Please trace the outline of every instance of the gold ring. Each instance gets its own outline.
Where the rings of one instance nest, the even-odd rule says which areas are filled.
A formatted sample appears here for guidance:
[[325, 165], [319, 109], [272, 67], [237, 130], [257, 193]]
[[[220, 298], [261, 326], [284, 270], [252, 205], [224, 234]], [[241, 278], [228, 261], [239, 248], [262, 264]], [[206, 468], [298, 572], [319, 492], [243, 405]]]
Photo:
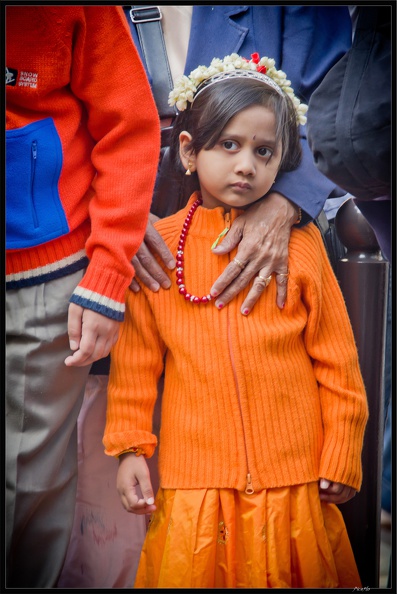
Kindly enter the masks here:
[[277, 278], [276, 280], [277, 284], [282, 286], [287, 284], [288, 280], [289, 273], [288, 272], [286, 273], [276, 273]]
[[244, 264], [239, 260], [236, 258], [235, 259], [234, 257], [233, 262], [236, 264], [243, 270], [245, 268], [245, 264]]
[[264, 277], [260, 275], [258, 275], [258, 278], [265, 282], [265, 288], [270, 284], [272, 277], [272, 275], [267, 276], [269, 277]]

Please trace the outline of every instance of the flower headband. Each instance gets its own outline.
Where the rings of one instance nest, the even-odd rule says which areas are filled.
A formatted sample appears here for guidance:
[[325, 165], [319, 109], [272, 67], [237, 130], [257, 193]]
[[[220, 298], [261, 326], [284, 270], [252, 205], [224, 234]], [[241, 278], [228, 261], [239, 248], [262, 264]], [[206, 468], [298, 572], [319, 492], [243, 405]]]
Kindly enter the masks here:
[[192, 104], [197, 96], [207, 87], [227, 78], [256, 78], [274, 89], [281, 95], [287, 94], [293, 102], [297, 116], [297, 123], [304, 125], [306, 121], [306, 114], [308, 106], [302, 103], [294, 94], [291, 84], [284, 72], [275, 68], [275, 60], [267, 57], [260, 58], [258, 53], [252, 54], [250, 61], [234, 53], [222, 59], [214, 58], [209, 67], [200, 66], [191, 72], [188, 76], [184, 75], [178, 78], [173, 90], [169, 94], [168, 102], [170, 106], [176, 105], [179, 112], [187, 109], [188, 102]]

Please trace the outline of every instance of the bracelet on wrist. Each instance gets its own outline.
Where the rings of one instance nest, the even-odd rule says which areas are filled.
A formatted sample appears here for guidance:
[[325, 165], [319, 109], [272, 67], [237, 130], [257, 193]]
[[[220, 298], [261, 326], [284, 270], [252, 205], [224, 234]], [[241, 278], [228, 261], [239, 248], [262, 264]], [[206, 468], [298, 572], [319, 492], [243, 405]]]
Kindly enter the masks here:
[[139, 447], [133, 447], [133, 448], [123, 451], [120, 455], [120, 456], [124, 454], [131, 453], [135, 454], [136, 456], [145, 455], [145, 451], [143, 448]]
[[136, 456], [140, 456], [145, 454], [145, 450], [139, 447], [135, 447], [137, 448], [132, 448], [132, 454], [133, 452]]

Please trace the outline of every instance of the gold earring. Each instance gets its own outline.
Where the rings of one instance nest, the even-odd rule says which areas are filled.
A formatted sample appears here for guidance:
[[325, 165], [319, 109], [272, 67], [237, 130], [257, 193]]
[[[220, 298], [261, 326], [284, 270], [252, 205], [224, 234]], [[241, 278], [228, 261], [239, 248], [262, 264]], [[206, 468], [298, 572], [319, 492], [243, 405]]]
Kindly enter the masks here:
[[190, 176], [192, 172], [190, 168], [191, 168], [192, 164], [190, 160], [188, 162], [188, 167], [185, 173], [185, 175], [186, 175]]

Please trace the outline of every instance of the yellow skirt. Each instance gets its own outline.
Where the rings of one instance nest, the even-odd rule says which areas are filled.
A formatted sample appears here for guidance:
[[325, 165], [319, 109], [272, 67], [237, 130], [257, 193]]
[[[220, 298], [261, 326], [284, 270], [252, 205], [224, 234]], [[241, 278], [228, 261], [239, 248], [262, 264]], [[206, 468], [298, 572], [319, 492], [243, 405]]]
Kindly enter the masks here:
[[157, 510], [151, 517], [136, 577], [135, 588], [349, 588], [362, 587], [341, 511], [335, 505], [322, 503], [319, 498], [317, 482], [302, 485], [265, 490], [252, 495], [230, 489], [159, 490], [156, 499]]

